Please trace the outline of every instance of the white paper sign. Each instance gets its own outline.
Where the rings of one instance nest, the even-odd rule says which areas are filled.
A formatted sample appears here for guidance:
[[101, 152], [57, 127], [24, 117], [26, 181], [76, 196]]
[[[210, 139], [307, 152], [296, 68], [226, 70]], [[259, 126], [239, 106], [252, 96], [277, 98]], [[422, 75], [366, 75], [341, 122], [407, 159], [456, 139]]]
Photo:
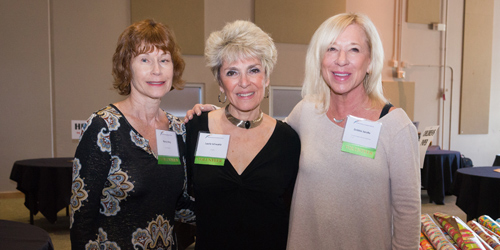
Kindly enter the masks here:
[[419, 141], [419, 147], [421, 164], [421, 168], [423, 168], [425, 157], [426, 152], [431, 142], [439, 127], [440, 126], [428, 126], [430, 127], [426, 127], [424, 131], [421, 135]]
[[82, 132], [83, 126], [86, 122], [86, 120], [71, 120], [71, 129], [72, 139], [77, 139], [77, 141], [80, 137]]

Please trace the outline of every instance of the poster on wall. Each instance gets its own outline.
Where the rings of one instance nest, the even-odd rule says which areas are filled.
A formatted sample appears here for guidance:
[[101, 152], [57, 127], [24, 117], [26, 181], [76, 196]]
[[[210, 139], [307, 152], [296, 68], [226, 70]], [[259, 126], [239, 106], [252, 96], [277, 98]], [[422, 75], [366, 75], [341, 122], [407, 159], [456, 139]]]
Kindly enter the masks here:
[[71, 136], [73, 140], [78, 140], [80, 137], [82, 132], [83, 126], [86, 122], [86, 120], [72, 120], [71, 123]]

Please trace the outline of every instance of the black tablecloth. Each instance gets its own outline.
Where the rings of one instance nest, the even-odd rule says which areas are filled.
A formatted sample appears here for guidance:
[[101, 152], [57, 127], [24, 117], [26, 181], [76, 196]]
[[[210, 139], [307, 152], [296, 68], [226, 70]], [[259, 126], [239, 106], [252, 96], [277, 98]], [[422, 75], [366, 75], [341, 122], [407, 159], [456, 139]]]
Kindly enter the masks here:
[[459, 169], [456, 174], [456, 178], [453, 190], [453, 194], [457, 196], [456, 205], [464, 211], [467, 215], [467, 221], [476, 218], [482, 215], [487, 215], [495, 219], [500, 218], [500, 196], [498, 191], [500, 190], [500, 173], [493, 171], [496, 169], [500, 169], [500, 167], [494, 167], [489, 166], [485, 167], [476, 167]]
[[34, 159], [15, 161], [9, 178], [17, 182], [17, 189], [25, 194], [25, 205], [30, 211], [30, 221], [32, 224], [32, 214], [36, 215], [40, 211], [46, 217], [49, 222], [54, 223], [57, 219], [57, 212], [68, 206], [71, 195], [72, 169], [72, 162], [73, 158], [43, 158], [39, 159]]
[[438, 204], [444, 204], [445, 195], [451, 195], [453, 187], [453, 178], [455, 173], [461, 166], [461, 155], [459, 151], [441, 150], [430, 150], [426, 152], [422, 171], [421, 169], [421, 181], [423, 188], [427, 190], [431, 202]]
[[0, 248], [8, 250], [53, 250], [54, 248], [50, 237], [48, 233], [42, 229], [38, 227], [29, 224], [11, 221], [4, 220], [0, 220]]

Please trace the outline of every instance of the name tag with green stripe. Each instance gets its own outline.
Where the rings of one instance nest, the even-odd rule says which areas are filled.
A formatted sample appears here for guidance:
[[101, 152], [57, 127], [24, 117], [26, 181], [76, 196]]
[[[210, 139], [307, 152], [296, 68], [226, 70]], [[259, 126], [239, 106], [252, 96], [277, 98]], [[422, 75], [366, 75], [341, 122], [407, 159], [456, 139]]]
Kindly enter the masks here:
[[156, 132], [157, 145], [158, 155], [158, 164], [163, 165], [179, 165], [181, 164], [180, 160], [176, 133], [172, 131], [161, 130], [157, 129]]
[[230, 136], [222, 134], [212, 134], [208, 133], [200, 132], [198, 138], [197, 146], [196, 150], [195, 159], [195, 164], [200, 164], [218, 166], [223, 166], [227, 157], [228, 148], [229, 140]]
[[380, 122], [376, 122], [356, 117], [349, 115], [347, 118], [346, 125], [344, 129], [343, 140], [341, 151], [374, 159], [375, 157], [376, 150], [382, 124]]

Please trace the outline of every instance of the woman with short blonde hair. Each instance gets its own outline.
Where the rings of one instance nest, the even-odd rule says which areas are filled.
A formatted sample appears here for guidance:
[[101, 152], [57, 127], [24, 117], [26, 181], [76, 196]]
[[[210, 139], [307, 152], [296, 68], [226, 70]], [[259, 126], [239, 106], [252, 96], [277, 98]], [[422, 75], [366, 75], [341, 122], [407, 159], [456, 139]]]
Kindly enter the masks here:
[[[196, 249], [285, 250], [287, 241], [290, 197], [294, 186], [300, 152], [300, 142], [298, 136], [290, 126], [263, 113], [260, 107], [262, 100], [266, 98], [270, 75], [277, 59], [277, 52], [271, 37], [254, 24], [247, 21], [235, 21], [226, 25], [223, 29], [212, 33], [207, 40], [205, 54], [208, 66], [216, 78], [221, 92], [220, 101], [227, 104], [224, 108], [201, 114], [186, 124], [187, 130], [188, 163], [190, 167], [196, 204], [197, 227]], [[212, 160], [205, 160], [207, 156], [197, 155], [206, 144], [201, 140], [216, 135], [229, 135], [228, 148], [220, 164], [214, 165]]]
[[222, 30], [214, 32], [210, 35], [206, 42], [205, 53], [206, 63], [220, 84], [220, 79], [219, 70], [224, 61], [230, 63], [245, 58], [250, 58], [255, 57], [260, 58], [261, 62], [266, 74], [266, 78], [269, 78], [277, 61], [277, 51], [271, 37], [265, 33], [253, 23], [246, 21], [238, 20], [229, 24]]

